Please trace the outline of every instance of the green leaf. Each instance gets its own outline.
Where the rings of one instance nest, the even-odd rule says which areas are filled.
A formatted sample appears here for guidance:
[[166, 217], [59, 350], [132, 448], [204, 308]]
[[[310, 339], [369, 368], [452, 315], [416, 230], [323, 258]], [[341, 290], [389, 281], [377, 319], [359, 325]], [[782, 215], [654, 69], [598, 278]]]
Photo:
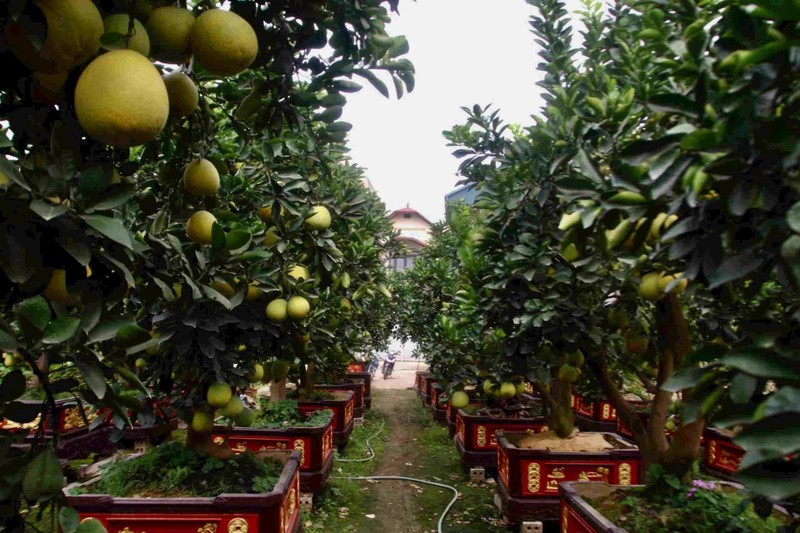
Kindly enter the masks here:
[[703, 151], [715, 147], [719, 144], [719, 139], [717, 134], [714, 130], [706, 129], [700, 129], [685, 136], [681, 142], [681, 148], [685, 150]]
[[51, 448], [47, 447], [38, 454], [31, 462], [26, 469], [22, 484], [23, 494], [28, 501], [37, 502], [55, 497], [61, 492], [63, 481], [63, 472], [58, 458]]
[[14, 370], [5, 375], [0, 383], [0, 402], [9, 402], [18, 399], [25, 391], [27, 387], [25, 376], [23, 374], [20, 370]]
[[18, 345], [17, 341], [15, 337], [4, 330], [5, 329], [0, 328], [0, 350], [11, 352], [17, 349]]
[[118, 319], [100, 323], [90, 331], [89, 338], [89, 342], [94, 343], [103, 342], [111, 339], [115, 337], [120, 328], [133, 323], [130, 319]]
[[141, 344], [150, 340], [151, 336], [149, 332], [136, 324], [128, 324], [121, 327], [116, 333], [115, 340], [122, 348], [129, 348]]
[[42, 341], [45, 344], [58, 344], [66, 341], [73, 337], [78, 331], [80, 327], [80, 319], [69, 317], [59, 317], [50, 323], [45, 329]]
[[750, 349], [730, 353], [721, 358], [718, 363], [729, 366], [753, 376], [782, 380], [800, 380], [800, 369], [796, 363], [788, 358], [784, 358], [768, 350]]
[[62, 204], [54, 205], [40, 199], [32, 201], [28, 207], [43, 219], [47, 221], [51, 220], [67, 212], [68, 209], [66, 205]]
[[773, 12], [780, 18], [787, 21], [800, 20], [800, 4], [792, 0], [751, 0], [747, 3], [753, 4]]
[[588, 155], [583, 149], [580, 149], [577, 154], [575, 160], [581, 173], [595, 183], [602, 183], [603, 179], [602, 177], [593, 164]]
[[248, 229], [233, 229], [226, 236], [226, 246], [229, 251], [234, 254], [247, 249], [252, 241], [252, 235]]
[[103, 197], [86, 210], [90, 212], [108, 210], [115, 208], [122, 205], [132, 198], [135, 192], [134, 187], [127, 185], [118, 184], [109, 187], [109, 192], [103, 195]]
[[655, 158], [672, 147], [677, 144], [677, 139], [671, 135], [657, 139], [649, 140], [639, 140], [629, 143], [620, 153], [622, 159], [631, 164], [635, 165], [639, 165], [651, 159]]
[[82, 195], [93, 195], [105, 189], [111, 182], [112, 176], [112, 172], [111, 168], [104, 168], [99, 166], [95, 166], [87, 169], [80, 174], [78, 181], [78, 189]]
[[51, 318], [51, 312], [50, 307], [44, 297], [40, 296], [35, 296], [20, 303], [17, 309], [17, 315], [23, 330], [33, 328], [29, 336], [37, 336], [42, 333], [50, 322]]
[[797, 202], [787, 211], [786, 218], [787, 223], [792, 230], [797, 233], [800, 233], [800, 202]]
[[20, 186], [27, 191], [31, 191], [30, 187], [24, 179], [18, 168], [4, 157], [0, 157], [0, 173], [2, 173], [6, 176], [13, 182]]
[[771, 450], [782, 455], [788, 455], [800, 450], [800, 411], [775, 415], [761, 420], [744, 428], [740, 434], [734, 438], [734, 443], [748, 450], [755, 449]]
[[64, 533], [75, 533], [80, 524], [80, 517], [77, 511], [70, 507], [62, 507], [59, 511], [58, 518], [59, 524], [63, 532]]
[[[764, 496], [774, 501], [785, 500], [800, 492], [800, 471], [790, 462], [786, 463], [782, 461], [777, 465], [758, 465], [748, 469], [741, 468], [735, 480], [745, 485], [747, 489]], [[748, 452], [741, 465], [743, 466], [752, 452]]]
[[131, 237], [129, 231], [124, 227], [122, 223], [115, 219], [98, 215], [82, 215], [81, 218], [91, 227], [103, 235], [132, 250]]
[[764, 259], [759, 257], [754, 252], [745, 252], [724, 261], [715, 271], [708, 274], [709, 288], [713, 289], [732, 281], [742, 278], [759, 268], [764, 263]]
[[108, 387], [103, 373], [95, 356], [84, 352], [80, 352], [74, 357], [75, 362], [88, 386], [97, 397], [102, 400], [105, 396]]
[[372, 72], [368, 70], [364, 69], [355, 69], [353, 73], [360, 76], [364, 78], [372, 84], [375, 89], [379, 91], [385, 98], [389, 98], [390, 94], [388, 88], [385, 83], [381, 80]]
[[682, 390], [691, 388], [698, 384], [704, 376], [713, 370], [713, 368], [705, 367], [707, 368], [690, 367], [681, 369], [676, 372], [662, 385], [661, 389], [670, 392], [678, 392]]
[[13, 401], [6, 404], [3, 415], [8, 419], [21, 424], [25, 424], [33, 422], [42, 412], [42, 403], [33, 403], [17, 401]]

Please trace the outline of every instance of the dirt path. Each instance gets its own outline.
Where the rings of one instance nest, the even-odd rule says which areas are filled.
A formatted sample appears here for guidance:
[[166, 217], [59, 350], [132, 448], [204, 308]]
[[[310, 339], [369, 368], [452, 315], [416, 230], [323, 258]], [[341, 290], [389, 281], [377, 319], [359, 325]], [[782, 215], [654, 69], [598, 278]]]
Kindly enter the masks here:
[[[374, 475], [395, 475], [417, 477], [418, 471], [413, 467], [421, 451], [415, 437], [419, 430], [414, 414], [414, 402], [418, 401], [413, 391], [396, 389], [385, 389], [374, 395], [373, 409], [382, 413], [387, 419], [388, 440]], [[417, 498], [418, 488], [415, 484], [398, 481], [385, 481], [372, 484], [371, 491], [375, 500], [373, 512], [376, 516], [375, 522], [369, 531], [385, 533], [421, 533], [425, 531], [417, 524], [416, 515], [421, 510]]]

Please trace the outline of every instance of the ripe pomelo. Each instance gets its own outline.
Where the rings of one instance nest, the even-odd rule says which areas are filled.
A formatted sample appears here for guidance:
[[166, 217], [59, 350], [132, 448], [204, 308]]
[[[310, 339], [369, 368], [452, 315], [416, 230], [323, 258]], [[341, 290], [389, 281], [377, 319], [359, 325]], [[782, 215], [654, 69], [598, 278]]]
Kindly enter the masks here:
[[469, 405], [469, 398], [467, 394], [463, 391], [456, 391], [451, 395], [450, 404], [452, 408], [456, 409], [460, 409], [465, 407]]
[[639, 287], [639, 295], [648, 300], [655, 301], [662, 299], [664, 295], [659, 289], [659, 282], [661, 278], [661, 274], [657, 272], [651, 272], [642, 277]]
[[308, 300], [301, 296], [295, 296], [290, 298], [287, 304], [287, 313], [292, 319], [301, 320], [307, 316], [310, 310], [310, 304]]
[[280, 323], [286, 319], [287, 315], [287, 300], [279, 298], [272, 301], [266, 306], [266, 314], [269, 320]]
[[248, 286], [247, 291], [245, 298], [246, 301], [255, 301], [259, 299], [262, 295], [263, 291], [255, 285], [252, 284]]
[[231, 419], [235, 419], [237, 417], [242, 413], [244, 409], [244, 405], [241, 399], [237, 396], [233, 396], [229, 401], [220, 411], [221, 415]]
[[221, 294], [227, 298], [233, 297], [235, 293], [234, 287], [229, 283], [225, 281], [220, 281], [216, 280], [211, 283], [211, 287]]
[[75, 108], [79, 123], [89, 136], [108, 145], [125, 147], [144, 144], [156, 138], [164, 128], [169, 114], [169, 104], [166, 88], [159, 72], [147, 58], [131, 50], [114, 50], [98, 57], [89, 64], [80, 76], [75, 91]]
[[305, 266], [299, 265], [294, 265], [289, 271], [288, 275], [294, 279], [299, 282], [310, 279], [310, 271]]
[[190, 36], [190, 45], [197, 61], [211, 73], [218, 76], [230, 76], [243, 71], [252, 64], [258, 52], [258, 41], [255, 32], [248, 22], [234, 12], [220, 9], [211, 9], [201, 14], [197, 19]]
[[193, 416], [191, 424], [192, 430], [198, 433], [208, 433], [212, 431], [214, 422], [212, 415], [203, 411], [196, 411]]
[[236, 426], [245, 427], [250, 427], [255, 421], [255, 413], [251, 410], [245, 407], [242, 412], [239, 416], [235, 418], [234, 422]]
[[43, 43], [38, 43], [19, 23], [11, 22], [5, 28], [5, 38], [7, 47], [16, 55], [19, 60], [34, 72], [50, 73], [65, 72], [85, 62], [95, 54], [100, 47], [100, 39], [104, 32], [102, 16], [92, 0], [36, 0], [32, 3], [41, 9], [45, 19], [46, 33]]
[[331, 215], [328, 209], [323, 206], [315, 206], [313, 209], [313, 214], [309, 217], [305, 219], [306, 226], [313, 230], [320, 231], [330, 228], [331, 222]]
[[505, 382], [501, 384], [501, 385], [497, 396], [504, 399], [509, 399], [513, 398], [516, 394], [516, 388], [514, 384], [509, 382]]
[[251, 383], [257, 382], [262, 380], [264, 376], [264, 367], [259, 363], [255, 363], [252, 370], [246, 375], [246, 379]]
[[205, 245], [210, 245], [212, 242], [212, 229], [216, 219], [213, 214], [204, 210], [200, 210], [191, 215], [186, 226], [186, 231], [188, 238], [196, 244]]
[[151, 41], [152, 58], [167, 63], [187, 63], [191, 56], [191, 50], [189, 42], [189, 36], [196, 22], [194, 14], [189, 10], [173, 6], [165, 6], [153, 10], [150, 14], [145, 25]]
[[272, 246], [276, 244], [280, 239], [277, 228], [274, 225], [266, 230], [263, 240], [263, 244], [266, 246]]
[[173, 114], [178, 117], [186, 117], [190, 115], [198, 108], [199, 96], [197, 87], [192, 79], [186, 74], [179, 71], [175, 71], [162, 77], [167, 89], [170, 109]]
[[81, 302], [79, 296], [69, 294], [66, 285], [66, 272], [61, 269], [57, 269], [52, 272], [50, 281], [42, 293], [44, 297], [52, 301], [59, 302], [66, 305], [77, 305]]
[[483, 390], [485, 394], [490, 395], [494, 395], [495, 393], [495, 384], [490, 380], [485, 380], [483, 384]]
[[210, 196], [216, 194], [220, 186], [220, 177], [216, 168], [211, 162], [206, 159], [197, 159], [190, 162], [185, 169], [183, 177], [185, 189], [191, 194], [197, 196]]
[[[133, 31], [131, 36], [128, 40], [124, 39], [120, 42], [112, 44], [100, 44], [105, 50], [121, 49], [129, 49], [140, 53], [145, 57], [149, 57], [150, 47], [150, 40], [146, 30], [141, 22], [134, 18], [133, 21]], [[109, 34], [114, 33], [127, 36], [129, 31], [131, 17], [126, 13], [117, 13], [107, 16], [103, 21], [105, 33]]]
[[207, 400], [210, 405], [220, 408], [226, 406], [231, 399], [232, 395], [231, 389], [228, 384], [220, 382], [216, 382], [209, 387], [207, 394]]
[[580, 370], [573, 366], [568, 364], [564, 364], [559, 368], [558, 377], [560, 380], [570, 384], [577, 382], [580, 376]]

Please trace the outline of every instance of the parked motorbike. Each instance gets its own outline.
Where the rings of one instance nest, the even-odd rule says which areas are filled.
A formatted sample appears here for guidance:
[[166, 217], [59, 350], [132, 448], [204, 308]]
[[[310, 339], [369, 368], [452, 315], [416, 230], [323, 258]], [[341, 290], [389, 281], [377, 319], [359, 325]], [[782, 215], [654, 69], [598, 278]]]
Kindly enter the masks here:
[[373, 379], [375, 374], [378, 369], [380, 364], [380, 360], [378, 356], [374, 354], [372, 354], [368, 365], [367, 370], [370, 374]]
[[383, 376], [384, 380], [391, 377], [398, 353], [396, 352], [389, 352], [384, 360], [383, 367]]

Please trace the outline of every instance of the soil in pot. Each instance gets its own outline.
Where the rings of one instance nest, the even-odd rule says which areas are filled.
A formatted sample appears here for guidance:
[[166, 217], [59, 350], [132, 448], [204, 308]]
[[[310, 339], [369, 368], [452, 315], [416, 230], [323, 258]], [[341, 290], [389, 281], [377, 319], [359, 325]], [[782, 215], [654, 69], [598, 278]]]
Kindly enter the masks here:
[[288, 393], [287, 397], [291, 399], [302, 401], [313, 401], [336, 400], [337, 396], [336, 394], [328, 391], [320, 390], [314, 390], [310, 392], [299, 390], [295, 390]]
[[695, 480], [691, 486], [677, 486], [657, 490], [647, 487], [634, 488], [613, 492], [600, 498], [586, 499], [590, 504], [606, 518], [618, 526], [632, 532], [645, 531], [649, 533], [707, 533], [711, 531], [737, 531], [753, 533], [773, 533], [791, 521], [787, 515], [774, 511], [770, 517], [763, 519], [756, 514], [751, 503], [747, 502], [748, 494], [735, 487], [708, 481]]
[[565, 452], [601, 452], [613, 449], [619, 449], [632, 448], [632, 446], [626, 446], [602, 433], [582, 433], [576, 432], [571, 436], [565, 439], [560, 438], [553, 431], [546, 431], [539, 433], [529, 432], [514, 445], [519, 448]]
[[152, 449], [141, 456], [110, 465], [97, 482], [80, 486], [73, 490], [74, 494], [82, 493], [107, 494], [117, 497], [213, 497], [225, 493], [248, 494], [268, 493], [274, 488], [284, 466], [282, 462], [274, 458], [261, 458], [250, 452], [242, 453], [224, 461], [216, 458], [199, 456], [180, 443], [169, 443]]

